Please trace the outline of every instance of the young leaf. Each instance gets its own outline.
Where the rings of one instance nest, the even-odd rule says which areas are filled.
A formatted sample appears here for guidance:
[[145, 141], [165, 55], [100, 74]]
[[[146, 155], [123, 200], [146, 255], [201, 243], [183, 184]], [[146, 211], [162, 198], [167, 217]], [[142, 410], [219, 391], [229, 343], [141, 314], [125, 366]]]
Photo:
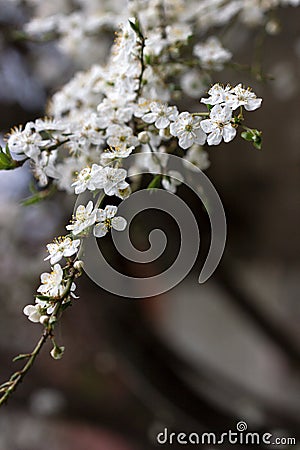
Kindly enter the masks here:
[[156, 175], [152, 180], [147, 187], [147, 189], [154, 189], [159, 187], [161, 183], [161, 175]]

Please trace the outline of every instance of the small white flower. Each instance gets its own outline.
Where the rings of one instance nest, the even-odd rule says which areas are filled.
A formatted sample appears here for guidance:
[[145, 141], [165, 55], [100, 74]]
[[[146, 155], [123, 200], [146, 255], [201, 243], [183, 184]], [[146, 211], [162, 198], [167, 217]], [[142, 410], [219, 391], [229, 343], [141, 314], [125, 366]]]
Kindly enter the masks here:
[[225, 104], [229, 101], [234, 97], [231, 92], [231, 87], [230, 85], [226, 85], [225, 87], [218, 83], [214, 85], [213, 85], [208, 92], [209, 96], [209, 98], [201, 98], [201, 102], [205, 104], [213, 105], [220, 104]]
[[110, 205], [106, 205], [105, 209], [99, 209], [97, 212], [97, 222], [99, 222], [94, 228], [94, 236], [98, 237], [102, 237], [106, 235], [110, 228], [112, 228], [118, 231], [122, 231], [126, 228], [127, 222], [124, 217], [118, 216], [116, 218], [117, 208], [118, 207]]
[[125, 169], [118, 169], [106, 166], [103, 169], [101, 173], [102, 177], [101, 183], [99, 187], [103, 188], [106, 195], [110, 196], [115, 195], [120, 196], [119, 190], [124, 190], [128, 189], [129, 185], [125, 180], [127, 173]]
[[193, 98], [194, 98], [198, 99], [207, 89], [207, 84], [205, 78], [204, 78], [202, 73], [198, 70], [194, 69], [195, 70], [190, 70], [184, 73], [181, 78], [180, 81], [181, 88], [183, 89], [184, 93]]
[[233, 88], [229, 85], [223, 86], [219, 84], [215, 84], [208, 92], [210, 98], [202, 98], [201, 101], [202, 103], [211, 105], [215, 105], [219, 104], [223, 106], [228, 105], [232, 110], [236, 110], [240, 106], [244, 106], [247, 111], [252, 111], [260, 107], [263, 99], [257, 97], [254, 92], [251, 91], [250, 88], [244, 89], [241, 84], [239, 84]]
[[78, 175], [76, 181], [70, 186], [75, 187], [75, 194], [79, 194], [84, 192], [87, 189], [93, 191], [97, 189], [98, 185], [102, 178], [101, 177], [102, 166], [95, 164], [93, 164], [91, 168], [87, 167], [81, 170]]
[[178, 24], [169, 25], [166, 27], [166, 31], [167, 39], [170, 44], [174, 44], [178, 42], [181, 42], [186, 43], [188, 38], [192, 35], [192, 30], [190, 25], [185, 24], [181, 23], [176, 23]]
[[80, 244], [80, 239], [73, 240], [69, 237], [60, 237], [55, 239], [53, 243], [47, 244], [47, 249], [50, 255], [43, 260], [47, 260], [50, 259], [50, 264], [54, 264], [60, 261], [64, 257], [69, 257], [76, 253]]
[[210, 69], [219, 71], [223, 69], [225, 63], [230, 60], [232, 56], [231, 52], [224, 48], [222, 46], [219, 40], [215, 37], [209, 37], [205, 43], [201, 44], [196, 44], [194, 48], [194, 54], [199, 58], [201, 65], [204, 69]]
[[38, 304], [34, 305], [29, 304], [24, 307], [23, 312], [28, 318], [31, 321], [35, 323], [37, 323], [39, 322], [42, 315], [42, 312], [40, 307]]
[[134, 116], [140, 118], [142, 118], [145, 114], [149, 112], [151, 108], [150, 106], [152, 102], [150, 100], [143, 98], [139, 98], [137, 105], [135, 103], [134, 107], [135, 106]]
[[212, 109], [210, 113], [210, 118], [201, 121], [201, 126], [204, 132], [209, 134], [207, 140], [208, 145], [219, 145], [223, 137], [225, 142], [230, 142], [235, 137], [236, 133], [236, 129], [232, 125], [231, 121], [232, 117], [232, 111], [230, 107], [226, 105], [223, 107], [220, 105], [215, 105]]
[[12, 129], [8, 139], [8, 143], [9, 149], [15, 153], [19, 154], [24, 155], [36, 161], [41, 152], [40, 147], [47, 143], [41, 139], [40, 134], [35, 132], [34, 123], [28, 122], [25, 127], [23, 131], [19, 128]]
[[175, 122], [172, 123], [170, 127], [170, 133], [174, 136], [178, 137], [179, 141], [179, 146], [185, 149], [189, 148], [195, 143], [202, 145], [206, 142], [206, 135], [200, 125], [201, 123], [201, 118], [192, 116], [189, 112], [182, 112], [178, 117]]
[[36, 292], [40, 292], [42, 295], [53, 296], [53, 297], [61, 295], [63, 291], [63, 283], [62, 285], [63, 277], [63, 271], [60, 264], [55, 264], [51, 273], [42, 273], [40, 278], [42, 283]]
[[257, 97], [254, 92], [249, 89], [243, 89], [242, 84], [238, 84], [238, 85], [231, 89], [230, 93], [232, 94], [226, 102], [226, 104], [234, 110], [238, 108], [239, 106], [243, 106], [247, 111], [253, 111], [257, 109], [261, 106], [262, 99]]
[[205, 170], [210, 166], [210, 162], [208, 158], [208, 153], [201, 147], [197, 145], [193, 145], [187, 152], [185, 156], [183, 158], [183, 162], [188, 161], [201, 170]]
[[142, 116], [142, 120], [147, 123], [154, 123], [156, 128], [161, 129], [167, 128], [169, 126], [170, 122], [176, 120], [178, 113], [176, 106], [168, 106], [167, 104], [163, 104], [158, 102], [152, 102], [150, 106], [151, 112], [147, 113]]
[[131, 128], [127, 126], [122, 126], [114, 124], [107, 128], [107, 135], [108, 137], [107, 142], [109, 146], [126, 150], [126, 147], [135, 147], [140, 145], [139, 141], [137, 137], [133, 136], [133, 132]]
[[69, 225], [66, 226], [66, 229], [72, 231], [73, 235], [75, 235], [79, 234], [84, 230], [94, 224], [96, 220], [96, 210], [93, 210], [94, 206], [92, 201], [89, 201], [86, 207], [83, 205], [79, 205], [76, 211], [75, 216], [73, 221], [74, 222]]
[[59, 177], [58, 173], [54, 165], [56, 161], [57, 155], [57, 151], [53, 151], [49, 153], [43, 150], [36, 158], [32, 163], [32, 167], [33, 173], [39, 184], [42, 188], [48, 184], [48, 177], [54, 178], [54, 179]]
[[105, 165], [112, 161], [116, 159], [128, 157], [132, 152], [134, 149], [133, 145], [132, 147], [111, 147], [108, 149], [104, 150], [104, 151], [101, 155], [101, 162], [104, 166]]

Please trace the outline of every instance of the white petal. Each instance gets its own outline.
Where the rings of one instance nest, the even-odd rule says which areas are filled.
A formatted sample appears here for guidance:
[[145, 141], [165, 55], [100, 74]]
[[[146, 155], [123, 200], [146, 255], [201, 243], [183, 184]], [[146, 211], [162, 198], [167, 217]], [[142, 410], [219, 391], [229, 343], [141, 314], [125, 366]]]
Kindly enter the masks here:
[[210, 118], [214, 121], [214, 120], [218, 121], [223, 115], [223, 107], [222, 109], [221, 105], [217, 104], [211, 110], [210, 114]]
[[77, 195], [84, 192], [86, 189], [86, 184], [82, 183], [78, 184], [75, 188], [75, 194]]
[[205, 119], [200, 122], [200, 125], [202, 129], [205, 133], [209, 133], [213, 131], [215, 128], [215, 126], [212, 120], [210, 119]]
[[108, 205], [105, 207], [106, 217], [110, 219], [114, 217], [117, 211], [117, 207], [112, 205]]
[[193, 138], [192, 138], [191, 134], [186, 132], [186, 133], [183, 134], [181, 138], [180, 136], [179, 142], [179, 146], [183, 148], [184, 149], [186, 149], [192, 146], [194, 142]]
[[62, 259], [62, 255], [61, 253], [57, 253], [51, 257], [50, 262], [51, 264], [55, 264]]
[[42, 273], [40, 277], [42, 283], [47, 283], [50, 277], [50, 274], [48, 273]]
[[116, 217], [115, 216], [112, 220], [112, 226], [115, 230], [119, 231], [123, 231], [126, 227], [127, 226], [127, 222], [126, 219], [120, 216]]
[[36, 309], [36, 306], [32, 305], [28, 304], [30, 305], [26, 305], [23, 310], [23, 313], [28, 316], [33, 313]]
[[89, 214], [92, 212], [93, 208], [93, 202], [91, 201], [89, 201], [86, 207], [86, 211], [88, 215]]
[[96, 213], [96, 220], [102, 222], [104, 222], [105, 221], [107, 217], [106, 215], [106, 211], [102, 209], [98, 209]]
[[261, 98], [257, 98], [253, 99], [249, 99], [246, 105], [244, 106], [247, 111], [252, 111], [257, 109], [261, 106], [262, 100]]
[[226, 105], [225, 105], [223, 109], [223, 112], [224, 122], [230, 121], [232, 117], [232, 111], [230, 107]]
[[155, 126], [159, 129], [163, 129], [167, 127], [169, 125], [170, 121], [165, 117], [158, 117], [158, 118], [155, 122]]
[[196, 143], [202, 145], [205, 143], [206, 139], [206, 135], [204, 131], [200, 128], [197, 129], [193, 131], [196, 135], [196, 137], [194, 141]]
[[222, 139], [222, 134], [219, 129], [217, 129], [214, 131], [208, 136], [207, 141], [208, 145], [216, 145], [220, 144], [220, 143]]
[[95, 226], [93, 230], [93, 233], [95, 237], [102, 237], [106, 235], [108, 230], [106, 225], [104, 223], [100, 223]]
[[234, 128], [230, 125], [225, 125], [223, 129], [223, 136], [224, 142], [228, 143], [229, 142], [235, 138], [237, 132], [235, 128]]
[[148, 113], [146, 114], [142, 117], [142, 120], [147, 123], [151, 123], [155, 122], [155, 121], [157, 118], [157, 114], [155, 113]]

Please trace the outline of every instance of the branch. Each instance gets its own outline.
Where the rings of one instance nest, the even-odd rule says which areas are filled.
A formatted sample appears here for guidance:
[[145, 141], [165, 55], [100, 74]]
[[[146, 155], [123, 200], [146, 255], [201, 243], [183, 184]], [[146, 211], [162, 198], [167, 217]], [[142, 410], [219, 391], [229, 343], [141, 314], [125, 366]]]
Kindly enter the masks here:
[[59, 297], [53, 298], [53, 300], [57, 302], [54, 310], [50, 317], [42, 335], [39, 340], [34, 349], [30, 354], [19, 355], [19, 357], [14, 358], [14, 361], [25, 358], [29, 358], [28, 360], [22, 369], [14, 373], [7, 382], [4, 382], [0, 387], [0, 393], [4, 393], [0, 398], [0, 407], [4, 405], [8, 399], [16, 389], [32, 366], [35, 360], [48, 338], [53, 338], [53, 330], [62, 306], [63, 300], [69, 296], [72, 284], [76, 275], [76, 272], [73, 265], [70, 270], [70, 277], [67, 284], [66, 288], [63, 294]]

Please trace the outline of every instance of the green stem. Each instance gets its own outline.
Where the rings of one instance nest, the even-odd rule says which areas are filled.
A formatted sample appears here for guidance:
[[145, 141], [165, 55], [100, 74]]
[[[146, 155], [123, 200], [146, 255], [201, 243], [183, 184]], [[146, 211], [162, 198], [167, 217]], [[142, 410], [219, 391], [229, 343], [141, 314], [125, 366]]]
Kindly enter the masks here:
[[191, 115], [194, 117], [199, 116], [208, 117], [210, 114], [209, 110], [208, 112], [202, 112], [192, 113]]

